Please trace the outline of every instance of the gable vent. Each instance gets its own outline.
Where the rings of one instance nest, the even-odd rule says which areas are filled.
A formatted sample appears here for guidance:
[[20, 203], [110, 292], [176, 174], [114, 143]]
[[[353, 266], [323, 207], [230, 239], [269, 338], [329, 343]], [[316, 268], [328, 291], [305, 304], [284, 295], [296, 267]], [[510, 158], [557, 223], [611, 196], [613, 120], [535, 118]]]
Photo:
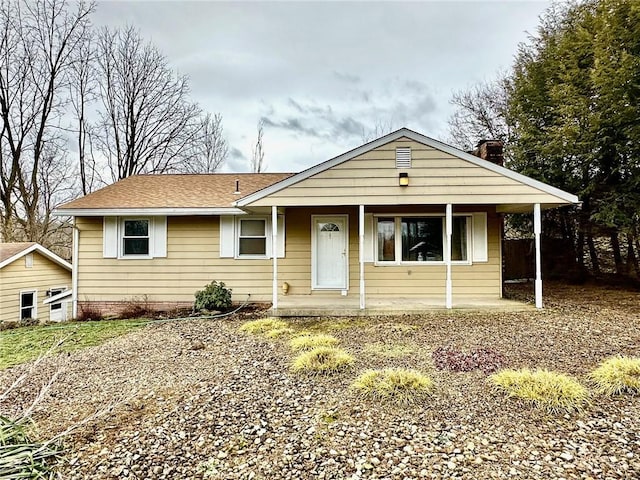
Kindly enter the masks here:
[[411, 168], [411, 147], [397, 147], [396, 150], [396, 168], [402, 169]]

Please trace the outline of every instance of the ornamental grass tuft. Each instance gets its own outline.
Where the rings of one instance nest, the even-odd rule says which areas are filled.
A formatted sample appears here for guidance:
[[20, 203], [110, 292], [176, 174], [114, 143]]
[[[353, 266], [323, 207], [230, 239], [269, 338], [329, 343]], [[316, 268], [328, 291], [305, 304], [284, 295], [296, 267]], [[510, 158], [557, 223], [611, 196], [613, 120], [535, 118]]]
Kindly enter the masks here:
[[507, 369], [497, 372], [489, 377], [490, 382], [499, 390], [505, 392], [511, 397], [518, 398], [550, 413], [579, 411], [588, 401], [588, 391], [575, 379], [566, 375], [542, 369], [532, 371], [528, 369], [515, 370]]
[[624, 393], [628, 393], [635, 394], [640, 393], [640, 357], [635, 357], [615, 356], [601, 362], [597, 368], [590, 373], [590, 378], [595, 384], [597, 392], [606, 395], [614, 395]]
[[428, 397], [433, 393], [434, 387], [433, 381], [426, 375], [416, 370], [411, 369], [393, 368], [381, 370], [369, 370], [360, 375], [351, 386], [352, 390], [356, 391], [366, 398], [377, 399], [391, 399], [400, 403], [407, 404], [413, 404], [421, 401]]
[[305, 335], [300, 335], [295, 337], [290, 340], [290, 347], [295, 351], [311, 350], [318, 347], [331, 347], [338, 344], [338, 340], [331, 335], [325, 334], [307, 334]]
[[275, 339], [292, 335], [296, 332], [295, 330], [289, 327], [285, 327], [281, 328], [277, 328], [265, 331], [265, 336], [268, 338]]
[[246, 322], [239, 327], [240, 331], [252, 334], [264, 334], [271, 330], [283, 329], [288, 327], [287, 323], [281, 320], [274, 318], [265, 318], [263, 319], [255, 320]]
[[55, 463], [61, 459], [61, 451], [53, 444], [33, 442], [29, 437], [25, 423], [26, 419], [16, 422], [0, 415], [0, 479], [36, 479], [55, 478], [53, 470]]
[[291, 367], [294, 372], [301, 372], [321, 374], [331, 374], [345, 369], [351, 365], [354, 360], [352, 356], [340, 349], [333, 347], [321, 346], [308, 351], [302, 352], [299, 356], [295, 358]]

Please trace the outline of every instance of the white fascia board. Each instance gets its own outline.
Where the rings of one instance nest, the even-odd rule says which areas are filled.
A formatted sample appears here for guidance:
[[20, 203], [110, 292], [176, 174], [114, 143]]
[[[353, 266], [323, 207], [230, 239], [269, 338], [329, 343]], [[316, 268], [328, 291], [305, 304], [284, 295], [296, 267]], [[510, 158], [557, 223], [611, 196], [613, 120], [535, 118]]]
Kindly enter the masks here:
[[56, 263], [62, 267], [70, 271], [72, 270], [71, 264], [54, 253], [45, 248], [38, 244], [35, 244], [31, 246], [9, 258], [0, 263], [0, 269], [9, 264], [30, 253], [34, 251], [38, 252], [47, 258]]
[[74, 216], [78, 217], [103, 216], [123, 216], [134, 215], [157, 216], [161, 216], [208, 215], [242, 215], [246, 213], [242, 210], [237, 208], [230, 207], [226, 208], [129, 208], [107, 209], [57, 209], [52, 213], [57, 216]]
[[50, 297], [46, 299], [41, 303], [45, 304], [49, 304], [57, 301], [70, 296], [72, 295], [73, 291], [72, 289], [68, 289], [54, 296]]
[[406, 128], [403, 128], [310, 168], [243, 198], [234, 203], [235, 206], [242, 207], [276, 192], [280, 191], [305, 179], [329, 169], [342, 163], [400, 138], [405, 137], [465, 160], [477, 166], [482, 167], [559, 198], [568, 203], [579, 203], [578, 197], [562, 190], [513, 171], [478, 157]]

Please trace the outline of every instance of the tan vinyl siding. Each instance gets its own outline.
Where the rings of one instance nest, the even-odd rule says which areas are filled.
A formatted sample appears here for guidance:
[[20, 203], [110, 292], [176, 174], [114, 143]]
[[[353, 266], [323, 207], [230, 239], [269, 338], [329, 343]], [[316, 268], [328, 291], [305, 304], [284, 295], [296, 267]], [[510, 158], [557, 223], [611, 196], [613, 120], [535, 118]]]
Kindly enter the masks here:
[[185, 217], [167, 217], [167, 257], [150, 259], [125, 259], [103, 258], [103, 218], [78, 217], [76, 222], [80, 232], [78, 274], [78, 301], [125, 301], [146, 296], [149, 301], [168, 301], [193, 302], [195, 292], [213, 280], [222, 281], [232, 288], [234, 301], [244, 301], [250, 293], [252, 301], [268, 301], [271, 297], [271, 259], [250, 260], [219, 257], [219, 217], [189, 216]]
[[[193, 302], [194, 292], [212, 280], [224, 281], [233, 291], [234, 302], [244, 301], [250, 293], [252, 301], [270, 302], [272, 297], [272, 259], [248, 260], [219, 257], [219, 217], [168, 217], [167, 257], [147, 260], [121, 260], [102, 257], [102, 218], [78, 218], [77, 223], [80, 233], [80, 250], [78, 270], [78, 301], [118, 302], [146, 296], [149, 301], [167, 302]], [[286, 258], [278, 258], [278, 290], [282, 296], [281, 285], [286, 281], [290, 286], [289, 295], [312, 295], [322, 297], [341, 296], [340, 290], [312, 290], [312, 215], [348, 215], [349, 243], [349, 296], [359, 296], [358, 212], [356, 207], [319, 207], [315, 208], [290, 208], [285, 211], [286, 237]], [[444, 298], [445, 280], [445, 265], [378, 266], [369, 262], [365, 266], [366, 290], [368, 297], [383, 297], [387, 296]], [[453, 295], [500, 298], [500, 249], [499, 242], [500, 220], [493, 207], [454, 207], [455, 213], [488, 211], [488, 262], [453, 266]], [[385, 213], [444, 213], [444, 205], [417, 207], [382, 206], [368, 208], [366, 212]]]
[[[507, 204], [558, 203], [557, 197], [492, 171], [433, 148], [404, 138], [387, 144], [319, 173], [285, 189], [250, 204], [257, 207], [275, 205], [281, 207], [300, 205], [317, 206], [329, 204], [342, 205], [386, 205], [413, 204], [428, 205], [452, 203], [457, 204]], [[412, 151], [412, 169], [397, 169], [395, 163], [395, 151], [398, 146], [410, 146]], [[410, 183], [408, 187], [398, 187], [398, 174], [401, 170], [408, 172]]]
[[50, 306], [42, 303], [46, 298], [46, 291], [54, 287], [64, 287], [71, 288], [71, 272], [48, 259], [37, 252], [32, 252], [33, 258], [33, 265], [30, 269], [25, 266], [25, 256], [19, 258], [0, 270], [0, 321], [20, 321], [20, 291], [26, 291], [37, 290], [36, 309], [36, 316], [41, 321], [50, 321]]

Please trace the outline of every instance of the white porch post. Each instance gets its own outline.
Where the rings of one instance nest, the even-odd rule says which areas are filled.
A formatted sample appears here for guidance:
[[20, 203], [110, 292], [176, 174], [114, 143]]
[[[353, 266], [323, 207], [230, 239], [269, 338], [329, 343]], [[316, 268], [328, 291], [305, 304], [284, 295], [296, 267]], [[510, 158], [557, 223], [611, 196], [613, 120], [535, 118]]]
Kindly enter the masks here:
[[542, 283], [541, 262], [541, 208], [539, 203], [534, 204], [534, 225], [535, 247], [536, 256], [535, 257], [536, 267], [535, 290], [535, 306], [539, 309], [543, 307], [542, 295], [543, 287]]
[[364, 209], [364, 205], [359, 205], [359, 298], [360, 309], [365, 309], [365, 289], [364, 266], [364, 238], [365, 232]]
[[451, 268], [452, 246], [452, 204], [446, 204], [446, 217], [445, 221], [446, 227], [446, 244], [445, 248], [446, 278], [446, 300], [445, 305], [448, 310], [452, 308], [452, 278]]
[[272, 298], [272, 309], [277, 311], [278, 305], [278, 257], [278, 244], [277, 240], [278, 224], [277, 206], [272, 206], [272, 237], [271, 241], [273, 269]]
[[78, 315], [78, 274], [79, 252], [79, 237], [80, 235], [79, 230], [76, 224], [76, 217], [74, 217], [73, 224], [73, 243], [72, 245], [73, 249], [72, 264], [72, 318], [76, 319]]

